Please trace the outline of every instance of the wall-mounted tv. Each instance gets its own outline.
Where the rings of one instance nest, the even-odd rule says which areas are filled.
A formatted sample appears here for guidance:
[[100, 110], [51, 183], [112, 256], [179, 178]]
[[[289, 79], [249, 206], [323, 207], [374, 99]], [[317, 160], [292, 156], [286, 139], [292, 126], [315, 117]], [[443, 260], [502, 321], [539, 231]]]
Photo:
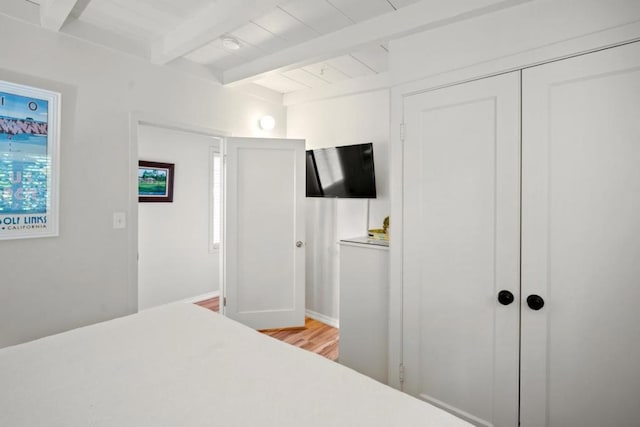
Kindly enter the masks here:
[[306, 151], [306, 197], [351, 198], [376, 198], [375, 171], [374, 167], [373, 146], [372, 142], [361, 144], [311, 150]]

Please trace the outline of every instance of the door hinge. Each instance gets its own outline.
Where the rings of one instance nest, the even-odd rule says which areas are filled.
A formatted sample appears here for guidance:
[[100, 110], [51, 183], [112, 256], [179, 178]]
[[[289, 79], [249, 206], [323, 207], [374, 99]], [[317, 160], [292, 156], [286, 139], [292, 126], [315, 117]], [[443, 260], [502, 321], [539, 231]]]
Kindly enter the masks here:
[[406, 124], [402, 123], [400, 125], [400, 141], [403, 142], [404, 142], [405, 138], [405, 125]]
[[227, 302], [227, 298], [225, 297], [223, 297], [223, 306], [225, 306], [226, 308]]
[[405, 372], [404, 366], [402, 362], [399, 366], [399, 379], [400, 383], [402, 383], [404, 382]]

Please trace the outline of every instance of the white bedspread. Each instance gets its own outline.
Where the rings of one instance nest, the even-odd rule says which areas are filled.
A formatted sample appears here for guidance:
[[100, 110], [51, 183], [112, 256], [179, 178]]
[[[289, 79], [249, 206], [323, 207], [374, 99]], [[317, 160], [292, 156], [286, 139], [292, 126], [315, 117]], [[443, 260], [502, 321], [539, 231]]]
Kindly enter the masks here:
[[173, 304], [24, 344], [0, 350], [0, 427], [42, 426], [50, 427], [101, 426], [289, 426], [294, 427], [331, 426], [466, 426], [470, 425], [438, 409], [321, 357], [270, 338], [206, 309], [189, 304]]

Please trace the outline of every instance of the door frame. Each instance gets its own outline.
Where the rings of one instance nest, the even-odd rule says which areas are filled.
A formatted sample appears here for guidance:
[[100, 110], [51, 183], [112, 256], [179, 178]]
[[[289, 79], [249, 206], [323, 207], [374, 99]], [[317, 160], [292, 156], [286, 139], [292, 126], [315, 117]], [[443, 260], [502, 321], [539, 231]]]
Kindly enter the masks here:
[[129, 173], [128, 200], [129, 224], [127, 228], [128, 234], [128, 279], [129, 287], [128, 292], [129, 312], [139, 312], [138, 253], [139, 249], [138, 234], [138, 184], [137, 177], [139, 154], [139, 142], [138, 131], [140, 126], [148, 126], [220, 139], [222, 144], [222, 140], [228, 136], [232, 136], [231, 132], [175, 121], [169, 118], [143, 112], [136, 111], [129, 113]]
[[391, 82], [390, 97], [390, 171], [391, 217], [401, 219], [394, 222], [394, 234], [390, 252], [389, 324], [388, 347], [388, 385], [402, 391], [402, 379], [405, 375], [403, 363], [403, 263], [404, 229], [403, 225], [404, 183], [403, 173], [404, 165], [404, 134], [412, 131], [404, 128], [404, 104], [407, 97], [451, 86], [483, 79], [560, 60], [583, 55], [640, 41], [640, 37], [629, 38], [623, 26], [593, 35], [587, 35], [568, 40], [560, 40], [555, 44], [528, 50], [528, 55], [513, 55], [496, 59], [490, 48], [485, 52], [486, 62], [478, 61], [475, 65], [469, 66], [406, 83]]

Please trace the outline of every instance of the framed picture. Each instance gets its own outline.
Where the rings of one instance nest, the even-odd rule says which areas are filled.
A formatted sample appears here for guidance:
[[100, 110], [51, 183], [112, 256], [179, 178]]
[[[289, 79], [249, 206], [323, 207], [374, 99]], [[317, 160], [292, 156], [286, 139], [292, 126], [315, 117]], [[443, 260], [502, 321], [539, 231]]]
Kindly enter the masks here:
[[174, 163], [163, 163], [140, 160], [138, 170], [138, 186], [139, 202], [173, 202]]
[[0, 81], [0, 240], [45, 237], [57, 236], [59, 220], [58, 203], [59, 116], [61, 95], [55, 92], [8, 82]]

